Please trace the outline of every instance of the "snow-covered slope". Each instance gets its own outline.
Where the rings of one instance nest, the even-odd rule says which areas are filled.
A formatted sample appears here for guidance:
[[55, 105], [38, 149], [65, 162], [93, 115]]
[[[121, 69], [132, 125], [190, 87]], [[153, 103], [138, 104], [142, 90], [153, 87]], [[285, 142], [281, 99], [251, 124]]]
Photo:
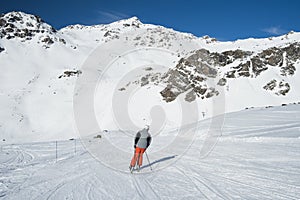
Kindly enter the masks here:
[[[165, 157], [161, 155], [162, 151], [156, 152], [160, 148], [159, 141], [164, 137], [160, 135], [150, 147], [148, 153], [151, 165], [155, 172], [151, 173], [148, 162], [145, 157], [143, 168], [140, 173], [129, 174], [128, 166], [132, 153], [124, 157], [114, 149], [106, 149], [106, 161], [112, 164], [108, 167], [99, 162], [84, 149], [78, 142], [75, 146], [75, 141], [58, 141], [58, 158], [56, 163], [55, 142], [32, 143], [16, 145], [2, 145], [0, 153], [0, 198], [8, 199], [298, 199], [300, 195], [300, 163], [299, 159], [300, 155], [300, 105], [290, 105], [277, 107], [254, 109], [227, 114], [225, 118], [224, 129], [224, 135], [219, 140], [213, 151], [206, 158], [201, 158], [200, 154], [209, 126], [209, 120], [203, 121], [199, 124], [197, 135], [193, 143], [184, 154], [177, 155], [170, 151]], [[116, 143], [131, 144], [132, 138], [127, 136], [122, 132], [118, 134], [126, 137], [126, 141], [117, 140]], [[96, 143], [99, 148], [99, 138], [93, 138], [90, 143]], [[181, 148], [182, 137], [179, 143], [172, 144], [177, 148]], [[122, 171], [112, 170], [115, 168], [123, 169]]]
[[[1, 68], [0, 81], [0, 125], [1, 139], [10, 142], [19, 142], [40, 141], [78, 137], [74, 117], [73, 102], [77, 95], [78, 81], [87, 74], [92, 73], [97, 77], [94, 106], [97, 121], [100, 122], [99, 129], [118, 129], [121, 121], [127, 123], [126, 119], [118, 119], [116, 124], [114, 98], [119, 97], [125, 98], [130, 97], [130, 101], [125, 105], [129, 115], [123, 116], [129, 118], [133, 125], [125, 128], [135, 130], [146, 122], [152, 123], [154, 130], [159, 131], [161, 127], [172, 128], [181, 123], [182, 117], [182, 109], [177, 105], [192, 102], [198, 104], [197, 121], [225, 112], [231, 112], [251, 107], [257, 107], [296, 102], [300, 102], [299, 83], [299, 49], [300, 33], [293, 32], [279, 37], [260, 39], [249, 39], [230, 42], [219, 42], [207, 36], [199, 38], [187, 33], [182, 33], [159, 26], [142, 23], [135, 17], [105, 25], [86, 26], [78, 25], [72, 25], [57, 31], [38, 17], [20, 12], [12, 12], [0, 16], [0, 64]], [[111, 56], [111, 60], [117, 58], [104, 73], [101, 66], [95, 65], [94, 71], [90, 72], [83, 67], [94, 53], [98, 53], [99, 64], [113, 54], [102, 47], [110, 47], [110, 52], [114, 49], [121, 49], [126, 45], [131, 47], [131, 54]], [[153, 117], [161, 117], [163, 112], [162, 124], [153, 124]], [[222, 107], [216, 112], [216, 101]], [[99, 131], [95, 126], [91, 130]], [[132, 75], [124, 79], [127, 74]], [[163, 68], [157, 66], [163, 64]]]

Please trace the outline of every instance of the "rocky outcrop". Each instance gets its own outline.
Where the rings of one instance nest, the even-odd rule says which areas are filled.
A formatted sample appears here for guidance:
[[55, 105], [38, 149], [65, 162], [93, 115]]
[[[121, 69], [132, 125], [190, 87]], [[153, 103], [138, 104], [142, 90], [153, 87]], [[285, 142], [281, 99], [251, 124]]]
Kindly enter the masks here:
[[166, 102], [170, 102], [176, 99], [176, 98], [180, 93], [178, 90], [177, 92], [175, 86], [174, 88], [171, 84], [169, 85], [159, 93], [162, 95], [164, 101], [165, 100]]
[[33, 15], [26, 14], [21, 12], [10, 12], [0, 17], [0, 38], [4, 38], [9, 40], [14, 39], [18, 39], [22, 41], [29, 41], [36, 37], [41, 43], [44, 47], [49, 48], [51, 44], [55, 42], [59, 42], [65, 44], [67, 44], [65, 40], [57, 35], [57, 30], [51, 26], [43, 22], [43, 21], [40, 17]]
[[225, 78], [221, 78], [218, 82], [217, 85], [224, 86], [226, 85], [227, 81]]
[[164, 81], [169, 84], [161, 93], [163, 99], [169, 102], [174, 100], [179, 94], [186, 93], [184, 98], [188, 101], [192, 101], [196, 99], [196, 97], [205, 98], [209, 98], [214, 95], [218, 95], [218, 93], [214, 88], [210, 88], [205, 81], [209, 78], [215, 78], [217, 75], [217, 70], [206, 63], [214, 64], [215, 63], [214, 59], [209, 56], [210, 52], [204, 49], [200, 49], [191, 55], [186, 58], [180, 59], [177, 65], [174, 69], [170, 69], [163, 77]]
[[[165, 75], [165, 80], [170, 84], [161, 92], [162, 98], [168, 102], [175, 100], [177, 96], [186, 92], [185, 101], [194, 101], [198, 96], [202, 99], [206, 98], [210, 98], [219, 94], [215, 86], [208, 86], [208, 79], [215, 79], [218, 75], [221, 76], [216, 85], [221, 86], [225, 86], [227, 83], [227, 79], [238, 78], [240, 77], [255, 78], [259, 76], [265, 71], [272, 67], [279, 68], [282, 76], [291, 76], [296, 72], [295, 64], [300, 58], [300, 43], [294, 43], [282, 48], [276, 47], [270, 48], [257, 53], [239, 50], [231, 51], [227, 51], [219, 53], [215, 52], [210, 52], [205, 49], [200, 49], [191, 53], [188, 57], [180, 59], [176, 67], [168, 71]], [[266, 90], [273, 91], [277, 95], [286, 95], [290, 89], [289, 83], [283, 80], [278, 82], [276, 80], [272, 80], [262, 87]], [[232, 67], [225, 67], [228, 69], [224, 70], [224, 67], [230, 65]], [[239, 63], [233, 67], [232, 63]], [[220, 71], [223, 71], [223, 77]]]
[[239, 66], [231, 68], [235, 70], [228, 71], [225, 76], [227, 78], [234, 78], [242, 76], [247, 77], [255, 77], [259, 76], [262, 72], [267, 70], [269, 66], [270, 67], [279, 67], [282, 76], [287, 76], [292, 75], [296, 72], [295, 63], [300, 57], [300, 43], [293, 43], [288, 46], [283, 48], [275, 47], [264, 50], [258, 54], [250, 53], [245, 53], [246, 57], [238, 57], [242, 58], [251, 60], [244, 63], [240, 63]]
[[270, 90], [271, 91], [275, 89], [277, 85], [277, 81], [274, 79], [272, 80], [266, 84], [263, 88], [266, 90]]
[[257, 55], [251, 58], [252, 70], [254, 74], [254, 78], [255, 77], [259, 76], [262, 72], [268, 69], [261, 58], [259, 57], [261, 56]]
[[[158, 84], [162, 82], [167, 85], [160, 93], [163, 99], [167, 102], [174, 101], [179, 95], [184, 94], [186, 101], [191, 102], [198, 98], [204, 99], [219, 95], [218, 87], [224, 87], [228, 83], [227, 79], [240, 78], [242, 77], [252, 79], [257, 77], [270, 68], [279, 68], [280, 74], [283, 78], [281, 81], [271, 80], [264, 86], [262, 86], [266, 91], [270, 91], [277, 95], [286, 95], [290, 90], [290, 86], [288, 82], [284, 81], [284, 77], [294, 75], [296, 69], [294, 64], [300, 60], [300, 43], [294, 43], [284, 47], [273, 47], [262, 51], [258, 53], [248, 51], [236, 50], [225, 51], [220, 53], [216, 52], [211, 52], [205, 49], [200, 49], [192, 52], [187, 56], [180, 59], [175, 67], [162, 74], [157, 74], [150, 72], [134, 83], [144, 86], [150, 83], [154, 83]], [[135, 39], [139, 40], [142, 38], [137, 38]], [[150, 67], [148, 71], [152, 71]]]
[[63, 71], [65, 72], [61, 75], [57, 77], [60, 79], [63, 77], [80, 76], [78, 75], [82, 74], [82, 71], [80, 70], [69, 70], [67, 71]]
[[278, 83], [278, 81], [274, 79], [273, 79], [264, 86], [263, 89], [270, 91], [279, 96], [282, 95], [284, 96], [289, 92], [290, 88], [290, 84], [283, 80]]

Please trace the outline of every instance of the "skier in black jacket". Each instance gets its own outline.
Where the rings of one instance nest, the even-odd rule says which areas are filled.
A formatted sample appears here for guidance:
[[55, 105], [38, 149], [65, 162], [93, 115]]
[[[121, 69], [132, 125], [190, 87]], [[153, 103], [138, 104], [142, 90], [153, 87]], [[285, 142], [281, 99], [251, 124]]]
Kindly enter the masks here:
[[139, 170], [142, 164], [143, 158], [143, 154], [149, 146], [151, 142], [152, 138], [149, 132], [149, 125], [146, 125], [144, 129], [140, 130], [136, 135], [135, 137], [134, 144], [135, 152], [130, 164], [130, 171], [132, 171], [137, 162], [137, 169]]

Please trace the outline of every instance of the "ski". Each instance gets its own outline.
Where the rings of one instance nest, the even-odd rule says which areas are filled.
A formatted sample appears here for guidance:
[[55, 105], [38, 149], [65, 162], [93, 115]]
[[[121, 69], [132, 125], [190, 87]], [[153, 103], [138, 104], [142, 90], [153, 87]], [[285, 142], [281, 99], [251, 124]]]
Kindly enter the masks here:
[[134, 167], [129, 166], [130, 173], [133, 173]]
[[132, 174], [134, 170], [135, 171], [140, 172], [140, 167], [139, 166], [135, 167], [133, 167], [129, 166], [130, 173]]

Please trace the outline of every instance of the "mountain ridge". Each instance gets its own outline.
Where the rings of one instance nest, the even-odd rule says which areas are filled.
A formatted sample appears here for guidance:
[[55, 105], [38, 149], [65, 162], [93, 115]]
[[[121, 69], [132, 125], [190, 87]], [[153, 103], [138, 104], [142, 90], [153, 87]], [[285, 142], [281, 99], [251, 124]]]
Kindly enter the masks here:
[[[3, 111], [0, 115], [0, 130], [7, 141], [27, 138], [37, 140], [66, 139], [76, 137], [76, 125], [73, 118], [73, 109], [74, 87], [77, 79], [87, 72], [80, 67], [95, 49], [111, 42], [130, 43], [137, 49], [145, 48], [162, 49], [174, 52], [168, 65], [169, 69], [159, 74], [152, 70], [143, 70], [128, 86], [124, 85], [118, 88], [107, 85], [108, 94], [115, 91], [125, 94], [129, 92], [128, 87], [137, 87], [158, 98], [155, 103], [170, 112], [169, 105], [175, 105], [178, 97], [182, 97], [188, 102], [197, 102], [199, 106], [199, 120], [213, 116], [210, 101], [219, 96], [224, 95], [225, 112], [231, 112], [253, 107], [271, 106], [299, 102], [300, 98], [298, 90], [300, 80], [298, 71], [300, 63], [299, 58], [299, 52], [300, 33], [293, 32], [280, 36], [261, 39], [250, 39], [222, 42], [208, 36], [197, 37], [189, 33], [183, 33], [161, 26], [142, 23], [135, 17], [104, 25], [87, 26], [73, 25], [57, 30], [46, 23], [39, 17], [20, 12], [13, 12], [0, 16], [0, 64], [2, 72], [0, 79], [0, 104]], [[102, 111], [108, 109], [111, 101], [108, 96], [103, 95], [95, 102], [106, 102], [97, 112], [104, 117], [102, 129], [117, 129], [112, 125], [113, 120], [108, 111]], [[120, 69], [133, 69], [144, 62], [127, 58], [116, 67], [115, 74], [119, 74]], [[134, 109], [133, 113], [142, 118], [148, 114], [142, 113], [145, 109], [141, 106]], [[143, 55], [148, 60], [158, 62], [159, 53], [151, 55]], [[164, 87], [154, 90], [155, 86], [163, 83]], [[94, 72], [100, 75], [99, 70]]]

